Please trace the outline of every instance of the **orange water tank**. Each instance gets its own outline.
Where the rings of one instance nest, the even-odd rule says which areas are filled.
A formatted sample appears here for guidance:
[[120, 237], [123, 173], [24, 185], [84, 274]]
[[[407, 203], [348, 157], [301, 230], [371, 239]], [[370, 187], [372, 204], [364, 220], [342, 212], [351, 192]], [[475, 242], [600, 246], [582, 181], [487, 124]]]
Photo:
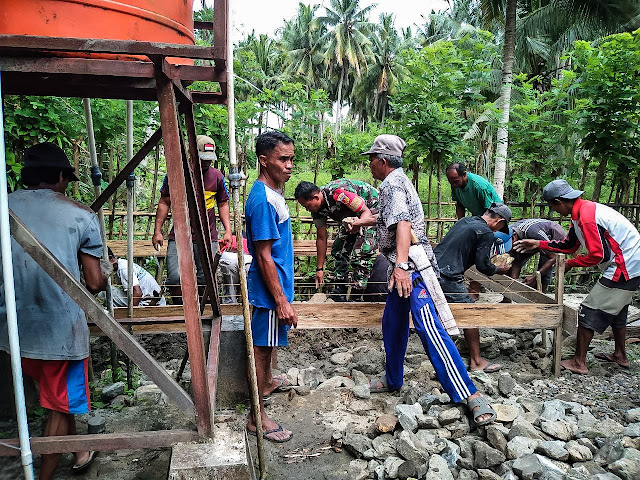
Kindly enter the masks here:
[[4, 0], [0, 0], [0, 34], [28, 35], [83, 38], [129, 40], [185, 44], [194, 44], [193, 23], [193, 0]]

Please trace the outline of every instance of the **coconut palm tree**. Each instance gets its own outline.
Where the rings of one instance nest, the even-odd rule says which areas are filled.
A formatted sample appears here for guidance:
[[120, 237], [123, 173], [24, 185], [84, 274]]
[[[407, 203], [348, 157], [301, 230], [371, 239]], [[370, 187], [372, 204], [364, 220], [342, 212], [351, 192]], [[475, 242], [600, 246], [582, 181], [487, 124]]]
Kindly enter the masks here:
[[322, 45], [320, 40], [327, 29], [315, 21], [315, 14], [320, 5], [306, 5], [300, 2], [297, 16], [293, 19], [286, 22], [282, 30], [282, 44], [286, 52], [286, 58], [287, 64], [284, 72], [294, 79], [299, 79], [309, 87], [322, 88], [322, 81], [321, 68], [323, 61]]
[[341, 124], [341, 112], [343, 101], [343, 90], [349, 83], [351, 74], [358, 80], [367, 69], [367, 61], [372, 55], [372, 43], [369, 36], [377, 27], [367, 20], [367, 16], [375, 5], [360, 8], [360, 0], [330, 0], [329, 5], [325, 7], [325, 15], [317, 18], [317, 23], [327, 28], [326, 32], [320, 39], [321, 44], [325, 46], [324, 55], [325, 66], [330, 74], [337, 76], [336, 95], [337, 110], [334, 134], [337, 137]]

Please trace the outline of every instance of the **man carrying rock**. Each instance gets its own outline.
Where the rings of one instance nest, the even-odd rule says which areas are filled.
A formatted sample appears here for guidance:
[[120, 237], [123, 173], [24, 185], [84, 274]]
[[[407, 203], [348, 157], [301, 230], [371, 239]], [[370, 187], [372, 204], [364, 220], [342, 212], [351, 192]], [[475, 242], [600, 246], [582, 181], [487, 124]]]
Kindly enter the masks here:
[[626, 329], [628, 309], [634, 293], [640, 286], [640, 234], [627, 218], [606, 205], [582, 199], [583, 191], [573, 189], [565, 180], [557, 179], [546, 185], [543, 191], [543, 197], [551, 209], [563, 216], [571, 215], [571, 226], [567, 237], [561, 241], [521, 240], [514, 244], [514, 249], [519, 252], [528, 252], [536, 249], [564, 253], [575, 253], [581, 245], [587, 252], [567, 261], [565, 268], [597, 266], [602, 272], [602, 276], [582, 303], [578, 315], [577, 345], [573, 358], [560, 362], [563, 368], [579, 374], [587, 374], [586, 353], [595, 332], [602, 333], [608, 326], [612, 327], [615, 345], [613, 354], [595, 354], [596, 358], [605, 361], [614, 362], [624, 368], [629, 368], [630, 363], [625, 351]]
[[[297, 314], [292, 305], [294, 294], [294, 256], [290, 212], [281, 190], [282, 185], [290, 179], [294, 161], [294, 141], [280, 131], [267, 131], [256, 138], [256, 153], [260, 167], [260, 173], [250, 192], [245, 205], [246, 229], [249, 250], [254, 260], [251, 265], [248, 278], [249, 301], [253, 307], [252, 318], [252, 328], [256, 369], [260, 402], [259, 406], [264, 438], [280, 443], [290, 440], [293, 434], [265, 414], [263, 396], [289, 385], [285, 375], [273, 377], [271, 371], [271, 360], [274, 347], [288, 346], [287, 332], [291, 326], [297, 327]], [[256, 429], [254, 417], [250, 416], [247, 427], [248, 432], [255, 435]]]
[[347, 218], [359, 217], [364, 219], [371, 217], [378, 207], [378, 192], [373, 186], [361, 181], [342, 178], [331, 182], [321, 188], [312, 183], [304, 181], [300, 182], [295, 190], [294, 197], [304, 207], [311, 212], [317, 231], [316, 247], [317, 251], [316, 289], [323, 283], [324, 270], [327, 248], [327, 219], [330, 218], [339, 224], [339, 232], [333, 243], [331, 254], [335, 260], [334, 272], [336, 284], [333, 297], [335, 301], [346, 301], [347, 283], [352, 287], [352, 295], [362, 294], [366, 287], [377, 252], [377, 243], [375, 227], [354, 228], [352, 224], [342, 223]]
[[[511, 218], [511, 211], [505, 204], [492, 204], [481, 216], [465, 217], [456, 222], [438, 245], [433, 249], [440, 269], [439, 283], [448, 302], [453, 303], [475, 303], [464, 283], [464, 272], [475, 265], [479, 272], [489, 276], [508, 271], [509, 267], [505, 265], [497, 267], [490, 260], [492, 248], [494, 244], [494, 232], [506, 233], [509, 243], [505, 244], [505, 250], [510, 248], [510, 242], [508, 222]], [[492, 373], [502, 369], [501, 365], [487, 360], [482, 357], [480, 351], [479, 330], [475, 328], [464, 328], [464, 334], [470, 355], [470, 370], [475, 371], [483, 371], [487, 373]]]
[[[486, 398], [480, 394], [468, 374], [459, 353], [447, 331], [459, 333], [449, 310], [448, 317], [443, 318], [445, 301], [436, 279], [437, 264], [425, 233], [424, 215], [418, 195], [402, 168], [402, 155], [406, 144], [401, 138], [394, 135], [379, 135], [375, 140], [371, 149], [362, 154], [370, 157], [370, 168], [374, 178], [381, 180], [379, 210], [377, 217], [377, 230], [380, 249], [393, 266], [389, 281], [389, 291], [382, 320], [383, 339], [386, 355], [386, 375], [379, 379], [372, 380], [370, 387], [372, 392], [399, 390], [403, 383], [404, 358], [409, 336], [409, 310], [414, 318], [414, 326], [433, 365], [438, 379], [453, 402], [466, 401], [476, 425], [485, 425], [495, 420], [495, 412], [489, 405]], [[373, 219], [357, 219], [356, 225], [373, 225]], [[415, 258], [410, 258], [411, 248], [414, 253]]]
[[[33, 259], [16, 241], [12, 240], [12, 251], [20, 347], [23, 372], [39, 384], [40, 405], [49, 413], [43, 436], [76, 435], [75, 414], [84, 414], [90, 411], [88, 372], [89, 332], [84, 312]], [[102, 243], [98, 219], [95, 212], [63, 195], [70, 181], [79, 181], [64, 151], [53, 143], [41, 143], [31, 147], [24, 153], [24, 167], [21, 172], [23, 183], [29, 188], [9, 194], [9, 207], [76, 280], [80, 280], [82, 271], [86, 287], [92, 294], [106, 289], [107, 278], [101, 267]], [[9, 351], [3, 279], [0, 271], [0, 350]], [[42, 454], [39, 480], [52, 480], [61, 454]], [[77, 472], [86, 469], [92, 462], [95, 452], [81, 451], [74, 453], [75, 459], [73, 470]]]

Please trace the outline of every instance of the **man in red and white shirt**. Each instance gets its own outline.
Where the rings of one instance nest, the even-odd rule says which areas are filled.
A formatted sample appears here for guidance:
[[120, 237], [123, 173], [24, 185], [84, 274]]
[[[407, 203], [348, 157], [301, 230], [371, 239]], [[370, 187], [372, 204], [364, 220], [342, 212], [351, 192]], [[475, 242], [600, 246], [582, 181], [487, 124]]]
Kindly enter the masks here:
[[575, 253], [582, 245], [587, 252], [567, 261], [567, 268], [597, 266], [602, 272], [602, 276], [580, 306], [576, 351], [573, 358], [562, 362], [564, 368], [575, 373], [588, 374], [586, 362], [587, 349], [595, 332], [602, 333], [610, 324], [613, 332], [615, 347], [613, 354], [595, 354], [597, 359], [614, 362], [624, 368], [630, 368], [625, 349], [626, 326], [628, 309], [634, 293], [640, 286], [640, 234], [627, 218], [608, 206], [580, 198], [583, 192], [572, 188], [565, 180], [558, 179], [549, 183], [543, 190], [543, 196], [551, 209], [564, 216], [571, 214], [572, 223], [567, 237], [561, 241], [522, 240], [515, 242], [514, 249], [520, 253], [537, 248], [554, 252]]

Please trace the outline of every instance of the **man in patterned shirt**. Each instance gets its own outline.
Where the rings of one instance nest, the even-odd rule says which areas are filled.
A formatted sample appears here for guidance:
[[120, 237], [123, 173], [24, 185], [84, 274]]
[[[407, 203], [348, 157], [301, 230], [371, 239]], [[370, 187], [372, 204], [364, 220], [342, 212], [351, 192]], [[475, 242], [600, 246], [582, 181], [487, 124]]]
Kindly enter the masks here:
[[[335, 291], [337, 300], [345, 300], [344, 295], [347, 289], [347, 283], [351, 284], [354, 294], [364, 291], [374, 263], [377, 250], [376, 232], [374, 227], [355, 228], [342, 223], [345, 218], [358, 217], [363, 219], [372, 217], [378, 207], [378, 192], [373, 186], [361, 181], [344, 178], [332, 181], [321, 188], [310, 182], [302, 181], [297, 185], [294, 195], [295, 199], [311, 213], [317, 230], [316, 248], [317, 252], [316, 287], [320, 286], [323, 282], [327, 245], [327, 219], [330, 218], [340, 225], [338, 234], [333, 244], [331, 253], [335, 260], [334, 275], [338, 284]], [[354, 270], [350, 277], [350, 269]]]
[[[380, 187], [379, 212], [377, 216], [377, 230], [380, 249], [394, 267], [389, 280], [389, 291], [382, 320], [383, 339], [386, 355], [386, 374], [379, 379], [372, 380], [370, 386], [372, 392], [399, 390], [403, 383], [403, 368], [409, 333], [409, 312], [411, 311], [416, 331], [434, 367], [438, 379], [453, 402], [466, 401], [476, 425], [486, 425], [495, 419], [496, 413], [489, 405], [486, 398], [480, 394], [468, 374], [459, 353], [446, 330], [457, 331], [455, 324], [445, 327], [433, 301], [443, 295], [436, 283], [427, 285], [429, 275], [424, 276], [416, 270], [416, 265], [409, 255], [413, 233], [429, 259], [433, 270], [439, 270], [425, 233], [424, 213], [417, 193], [402, 168], [402, 154], [406, 144], [401, 138], [394, 135], [380, 135], [375, 140], [371, 149], [363, 154], [370, 157], [370, 168], [374, 177], [383, 181]], [[357, 219], [355, 225], [369, 225], [374, 223], [368, 219]]]

